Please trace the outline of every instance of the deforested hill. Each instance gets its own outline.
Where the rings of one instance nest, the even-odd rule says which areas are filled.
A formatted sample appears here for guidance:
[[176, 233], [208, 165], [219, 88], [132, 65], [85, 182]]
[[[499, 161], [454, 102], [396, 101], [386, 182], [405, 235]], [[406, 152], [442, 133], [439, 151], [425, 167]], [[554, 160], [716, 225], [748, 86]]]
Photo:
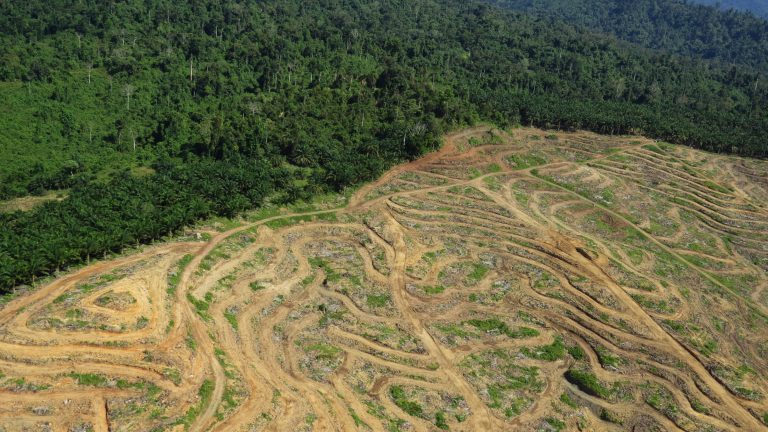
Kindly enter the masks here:
[[[514, 12], [478, 1], [441, 0], [407, 1], [338, 0], [216, 1], [130, 0], [115, 2], [73, 0], [0, 2], [0, 200], [51, 193], [58, 198], [26, 212], [0, 214], [0, 286], [5, 289], [132, 244], [152, 242], [192, 222], [213, 215], [233, 215], [269, 202], [286, 203], [369, 180], [399, 161], [413, 158], [437, 147], [443, 132], [479, 122], [565, 129], [584, 129], [607, 134], [637, 133], [705, 150], [752, 156], [768, 155], [764, 137], [768, 135], [768, 82], [758, 64], [714, 62], [645, 48], [572, 24]], [[710, 50], [719, 50], [719, 41], [710, 41]]]
[[[752, 67], [764, 72], [768, 71], [768, 21], [748, 13], [735, 10], [719, 10], [713, 7], [695, 4], [681, 0], [487, 0], [499, 6], [545, 18], [560, 20], [595, 31], [613, 35], [620, 39], [652, 49], [714, 61], [723, 65], [736, 64]], [[698, 1], [704, 3], [715, 5], [715, 1]], [[717, 2], [724, 6], [728, 2]]]
[[635, 136], [607, 136], [584, 132], [556, 132], [524, 127], [476, 127], [449, 134], [440, 150], [392, 169], [347, 197], [330, 194], [308, 203], [247, 213], [243, 219], [205, 222], [173, 239], [69, 272], [6, 304], [0, 301], [0, 364], [3, 372], [0, 425], [4, 430], [216, 432], [287, 431], [378, 432], [767, 431], [768, 422], [768, 161], [710, 153]]

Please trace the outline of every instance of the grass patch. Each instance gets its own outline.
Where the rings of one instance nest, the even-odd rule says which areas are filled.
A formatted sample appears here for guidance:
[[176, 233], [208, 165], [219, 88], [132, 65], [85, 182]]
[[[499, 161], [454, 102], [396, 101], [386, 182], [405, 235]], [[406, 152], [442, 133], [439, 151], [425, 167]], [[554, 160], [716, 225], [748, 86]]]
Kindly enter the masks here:
[[538, 336], [539, 332], [534, 329], [526, 327], [520, 327], [514, 330], [510, 328], [505, 322], [495, 318], [484, 320], [479, 320], [475, 319], [466, 321], [466, 323], [478, 329], [487, 333], [492, 333], [503, 334], [513, 339]]
[[558, 419], [553, 417], [546, 417], [545, 422], [552, 428], [550, 429], [558, 432], [564, 430], [566, 427], [566, 423], [561, 420]]
[[233, 312], [225, 311], [224, 314], [225, 319], [226, 319], [235, 331], [239, 331], [239, 328], [237, 320], [237, 315]]
[[582, 348], [577, 345], [573, 345], [575, 346], [570, 346], [567, 348], [568, 354], [576, 360], [580, 360], [585, 359], [586, 355]]
[[363, 426], [367, 429], [371, 428], [357, 415], [357, 413], [350, 407], [348, 407], [349, 413], [354, 422], [357, 427]]
[[553, 343], [549, 345], [540, 346], [532, 349], [525, 347], [520, 350], [527, 357], [534, 359], [548, 361], [556, 361], [564, 358], [566, 353], [566, 347], [561, 336], [556, 336], [556, 337]]
[[601, 398], [606, 399], [610, 396], [611, 392], [608, 388], [604, 387], [593, 373], [585, 371], [581, 371], [573, 369], [569, 369], [565, 374], [565, 378], [570, 382], [578, 387], [582, 391], [587, 394]]
[[434, 423], [437, 428], [443, 430], [448, 430], [450, 429], [444, 412], [442, 411], [438, 411], [435, 415], [435, 423]]
[[659, 154], [663, 155], [664, 153], [662, 149], [657, 146], [652, 144], [650, 144], [642, 146], [643, 149]]
[[255, 292], [257, 292], [266, 289], [266, 287], [260, 283], [258, 282], [251, 282], [249, 285], [250, 289]]
[[390, 296], [386, 294], [380, 295], [368, 295], [366, 300], [366, 304], [370, 307], [377, 308], [383, 307], [387, 305], [390, 299]]
[[623, 359], [613, 355], [610, 351], [605, 348], [601, 346], [595, 347], [595, 352], [597, 353], [599, 361], [603, 367], [618, 367], [624, 363]]
[[188, 334], [186, 338], [185, 339], [185, 343], [187, 346], [191, 351], [195, 351], [197, 346], [197, 343], [192, 334]]
[[102, 375], [89, 373], [81, 374], [72, 372], [68, 376], [76, 380], [77, 384], [87, 386], [102, 387], [106, 386], [108, 382], [107, 378]]
[[442, 332], [448, 335], [454, 336], [462, 338], [467, 338], [473, 335], [466, 331], [460, 326], [455, 324], [447, 324], [443, 325], [439, 324], [434, 326]]
[[570, 407], [575, 409], [579, 406], [576, 403], [567, 393], [563, 393], [559, 398], [561, 402]]
[[472, 272], [468, 275], [468, 279], [476, 283], [480, 281], [485, 277], [489, 270], [489, 268], [483, 264], [479, 263], [472, 263]]
[[179, 283], [182, 275], [185, 269], [194, 258], [192, 254], [186, 254], [177, 263], [175, 271], [169, 274], [168, 279], [167, 293], [170, 297], [175, 293]]
[[422, 255], [422, 260], [429, 264], [433, 264], [436, 261], [437, 257], [437, 252], [432, 251], [428, 252], [427, 252]]
[[[696, 411], [700, 413], [706, 414], [710, 414], [710, 410], [698, 400], [697, 399], [693, 399], [689, 402], [691, 402], [691, 407]], [[768, 413], [765, 414], [768, 415]]]
[[630, 294], [631, 297], [640, 305], [645, 309], [661, 313], [671, 313], [675, 310], [668, 304], [666, 300], [661, 300], [655, 301], [643, 295], [637, 294]]
[[599, 416], [601, 420], [615, 424], [622, 425], [623, 421], [617, 414], [612, 411], [608, 410], [602, 407]]
[[314, 218], [310, 215], [301, 215], [297, 216], [294, 216], [282, 218], [277, 219], [266, 222], [265, 225], [272, 229], [277, 229], [290, 226], [295, 225], [302, 222], [311, 222]]
[[181, 375], [179, 370], [174, 368], [166, 368], [163, 372], [163, 376], [168, 379], [170, 380], [177, 386], [181, 384]]
[[341, 349], [332, 345], [327, 344], [320, 342], [305, 347], [305, 352], [314, 352], [317, 359], [326, 360], [333, 360], [341, 353]]
[[210, 305], [209, 296], [211, 300], [212, 298], [211, 292], [206, 294], [206, 300], [200, 300], [195, 298], [191, 293], [187, 293], [187, 298], [189, 302], [193, 304], [197, 313], [205, 320], [209, 322], [211, 318], [208, 312]]
[[513, 169], [519, 170], [526, 169], [531, 167], [543, 165], [547, 163], [547, 160], [542, 157], [536, 155], [530, 154], [515, 154], [507, 157], [507, 161]]
[[184, 416], [178, 419], [174, 424], [179, 425], [184, 425], [186, 431], [203, 410], [210, 402], [213, 391], [215, 387], [213, 382], [207, 379], [202, 384], [198, 391], [199, 402], [188, 409]]
[[408, 414], [415, 417], [424, 417], [424, 412], [422, 406], [417, 402], [412, 401], [408, 399], [403, 388], [395, 385], [389, 388], [390, 395], [395, 404], [401, 409]]
[[438, 286], [426, 286], [423, 288], [425, 293], [427, 294], [434, 295], [439, 294], [444, 292], [446, 288], [445, 287], [441, 285], [436, 285]]
[[322, 269], [326, 276], [326, 280], [329, 282], [337, 282], [341, 280], [341, 276], [332, 268], [328, 262], [322, 259], [318, 258], [310, 258], [309, 263], [313, 266]]

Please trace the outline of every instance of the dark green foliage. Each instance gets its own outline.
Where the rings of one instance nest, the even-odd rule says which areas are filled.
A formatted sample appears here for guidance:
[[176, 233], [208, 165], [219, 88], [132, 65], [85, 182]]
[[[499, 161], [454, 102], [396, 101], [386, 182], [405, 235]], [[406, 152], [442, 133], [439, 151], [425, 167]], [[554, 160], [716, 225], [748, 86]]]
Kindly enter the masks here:
[[577, 408], [578, 406], [574, 400], [566, 393], [563, 393], [560, 397], [560, 401], [572, 408]]
[[707, 5], [718, 6], [724, 10], [734, 9], [739, 10], [750, 11], [756, 15], [768, 19], [768, 4], [762, 0], [690, 0], [694, 3], [698, 3]]
[[104, 376], [97, 374], [92, 374], [88, 373], [80, 374], [72, 372], [68, 375], [72, 378], [76, 380], [78, 385], [92, 386], [101, 387], [107, 385], [107, 380]]
[[[764, 71], [768, 70], [768, 22], [745, 13], [725, 12], [709, 7], [689, 4], [676, 0], [635, 0], [631, 1], [619, 0], [487, 0], [499, 5], [545, 18], [556, 19], [597, 31], [614, 35], [619, 38], [648, 48], [666, 51], [681, 55], [713, 60], [725, 65], [738, 64], [749, 66]], [[715, 4], [710, 0], [699, 0], [700, 3]], [[768, 6], [762, 5], [763, 11], [768, 13]]]
[[600, 383], [595, 375], [589, 372], [571, 369], [565, 373], [565, 378], [570, 382], [578, 387], [582, 391], [590, 395], [606, 399], [610, 396], [610, 390], [606, 388]]
[[568, 353], [576, 360], [580, 360], [585, 359], [586, 355], [581, 347], [577, 345], [572, 345], [574, 346], [569, 346], [567, 349]]
[[445, 413], [442, 411], [438, 411], [435, 415], [435, 426], [440, 429], [443, 430], [448, 430], [450, 429], [446, 419]]
[[531, 348], [524, 347], [520, 351], [527, 357], [539, 360], [552, 361], [563, 359], [566, 353], [566, 347], [561, 336], [557, 336], [552, 344]]
[[563, 430], [567, 427], [566, 423], [559, 419], [553, 417], [549, 417], [545, 419], [545, 422], [550, 426], [551, 430], [558, 431], [558, 432]]
[[0, 216], [0, 287], [7, 287], [30, 279], [36, 275], [53, 271], [63, 266], [109, 252], [119, 252], [125, 245], [152, 241], [161, 238], [198, 219], [213, 215], [231, 215], [261, 203], [265, 195], [271, 191], [271, 168], [263, 163], [252, 161], [223, 162], [202, 159], [179, 165], [157, 166], [157, 175], [141, 178], [126, 174], [118, 176], [106, 184], [93, 183], [74, 189], [68, 199], [58, 203], [48, 203], [30, 212]]
[[417, 417], [422, 417], [424, 413], [423, 414], [423, 409], [419, 403], [412, 401], [408, 399], [403, 388], [399, 386], [391, 386], [390, 389], [390, 395], [397, 406], [405, 412], [412, 416]]
[[[229, 216], [261, 204], [267, 195], [281, 204], [369, 180], [396, 162], [415, 157], [437, 146], [443, 132], [480, 121], [622, 134], [636, 132], [701, 149], [767, 156], [764, 137], [768, 135], [768, 81], [740, 53], [749, 48], [746, 37], [735, 44], [702, 42], [701, 50], [713, 50], [728, 65], [656, 53], [570, 26], [505, 11], [476, 0], [371, 1], [333, 0], [312, 1], [282, 0], [272, 2], [133, 0], [106, 2], [63, 0], [0, 3], [0, 199], [65, 189], [69, 197], [25, 214], [0, 214], [0, 291], [129, 245], [156, 240], [196, 220], [213, 215]], [[765, 45], [756, 42], [751, 57], [765, 62]], [[736, 21], [750, 33], [757, 25], [738, 14]], [[676, 41], [681, 32], [669, 30], [669, 40]]]

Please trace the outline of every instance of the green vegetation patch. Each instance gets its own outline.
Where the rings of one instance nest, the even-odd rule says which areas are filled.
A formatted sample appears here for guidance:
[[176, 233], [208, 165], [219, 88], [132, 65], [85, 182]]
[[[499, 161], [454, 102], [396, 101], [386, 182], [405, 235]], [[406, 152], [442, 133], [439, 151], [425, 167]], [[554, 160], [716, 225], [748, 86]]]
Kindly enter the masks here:
[[341, 349], [335, 346], [329, 344], [318, 342], [305, 346], [304, 350], [308, 352], [313, 352], [316, 358], [324, 360], [334, 360], [342, 353]]
[[480, 281], [485, 277], [489, 270], [488, 267], [481, 263], [472, 263], [472, 272], [468, 275], [468, 279], [473, 282], [476, 283]]
[[366, 299], [366, 303], [369, 307], [376, 308], [381, 308], [387, 306], [392, 298], [387, 294], [370, 294], [372, 295], [367, 295]]
[[426, 294], [434, 295], [443, 293], [444, 292], [446, 288], [442, 285], [437, 285], [435, 286], [424, 286], [423, 289]]
[[68, 376], [76, 380], [77, 384], [81, 385], [99, 387], [104, 387], [108, 385], [109, 381], [105, 376], [99, 374], [85, 373], [77, 373], [72, 372]]
[[508, 157], [506, 159], [510, 166], [514, 169], [520, 170], [542, 165], [546, 164], [547, 160], [543, 157], [535, 154], [525, 153], [527, 154], [515, 154]]
[[608, 399], [611, 394], [611, 390], [605, 387], [597, 378], [593, 373], [586, 371], [571, 369], [565, 372], [565, 378], [571, 383], [577, 386], [584, 393], [604, 399]]
[[404, 389], [400, 386], [394, 385], [389, 388], [390, 396], [396, 405], [405, 412], [410, 415], [416, 417], [424, 417], [424, 409], [419, 403], [408, 399]]
[[167, 280], [168, 283], [167, 290], [168, 295], [171, 296], [175, 293], [179, 283], [180, 283], [181, 277], [185, 269], [194, 258], [192, 254], [186, 254], [178, 261], [174, 270], [169, 273]]
[[539, 335], [538, 331], [532, 328], [522, 326], [516, 329], [511, 329], [505, 322], [495, 318], [484, 319], [486, 320], [474, 319], [464, 322], [488, 334], [502, 334], [515, 339], [519, 338], [534, 337]]
[[539, 379], [539, 368], [535, 366], [524, 366], [517, 364], [517, 352], [496, 349], [470, 355], [462, 361], [460, 365], [464, 374], [472, 384], [485, 398], [489, 407], [502, 413], [507, 417], [515, 417], [530, 407], [537, 396], [544, 388], [545, 383]]
[[566, 423], [559, 419], [552, 417], [547, 417], [544, 421], [548, 424], [551, 429], [552, 430], [558, 432], [563, 430], [567, 427]]
[[552, 344], [531, 348], [525, 347], [521, 349], [521, 353], [530, 358], [547, 361], [555, 361], [565, 358], [566, 352], [566, 346], [562, 337], [558, 335], [555, 339]]
[[198, 403], [189, 408], [185, 415], [176, 420], [174, 424], [177, 425], [184, 425], [186, 431], [208, 405], [210, 402], [215, 386], [212, 380], [206, 379], [198, 390], [198, 396], [199, 400]]

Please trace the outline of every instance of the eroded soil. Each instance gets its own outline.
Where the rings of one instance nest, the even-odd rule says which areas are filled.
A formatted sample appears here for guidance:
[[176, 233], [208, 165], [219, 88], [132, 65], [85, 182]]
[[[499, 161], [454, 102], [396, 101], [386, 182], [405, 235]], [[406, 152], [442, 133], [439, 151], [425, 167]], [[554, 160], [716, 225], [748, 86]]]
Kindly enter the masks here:
[[346, 206], [248, 221], [227, 230], [206, 232], [200, 239], [154, 246], [138, 254], [86, 266], [9, 303], [0, 312], [0, 430], [109, 431], [292, 431], [571, 430], [696, 431], [765, 430], [768, 419], [768, 277], [768, 162], [713, 155], [634, 137], [607, 137], [584, 133], [550, 133], [534, 129], [496, 130], [477, 128], [448, 136], [443, 150], [398, 167], [356, 193]]

